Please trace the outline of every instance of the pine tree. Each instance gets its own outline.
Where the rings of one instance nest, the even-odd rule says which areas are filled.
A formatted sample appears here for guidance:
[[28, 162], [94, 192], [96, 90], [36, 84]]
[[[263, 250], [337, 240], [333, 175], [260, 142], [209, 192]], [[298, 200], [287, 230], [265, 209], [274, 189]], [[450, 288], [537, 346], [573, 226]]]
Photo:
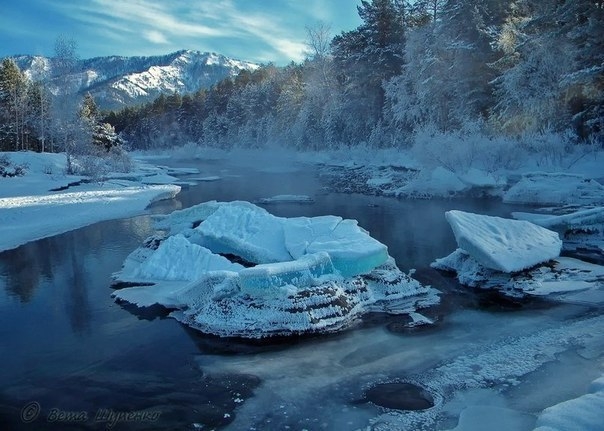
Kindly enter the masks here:
[[339, 71], [338, 80], [343, 87], [346, 103], [343, 108], [348, 112], [350, 122], [345, 129], [350, 133], [341, 140], [366, 139], [374, 126], [381, 121], [385, 99], [383, 83], [393, 77], [402, 73], [404, 64], [405, 26], [405, 10], [399, 3], [392, 0], [372, 0], [371, 2], [363, 0], [357, 8], [359, 15], [363, 20], [363, 24], [356, 29], [336, 36], [331, 43], [335, 69]]
[[0, 103], [2, 130], [2, 134], [0, 138], [3, 147], [7, 149], [11, 147], [10, 142], [12, 142], [12, 149], [16, 151], [23, 149], [24, 133], [24, 122], [26, 107], [27, 87], [27, 83], [26, 79], [12, 58], [5, 58], [0, 65]]

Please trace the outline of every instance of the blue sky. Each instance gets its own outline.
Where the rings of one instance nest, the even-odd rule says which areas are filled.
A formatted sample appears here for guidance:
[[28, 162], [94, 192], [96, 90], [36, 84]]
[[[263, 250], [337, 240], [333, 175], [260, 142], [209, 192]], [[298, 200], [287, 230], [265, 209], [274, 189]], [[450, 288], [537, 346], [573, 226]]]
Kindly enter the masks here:
[[82, 58], [111, 55], [154, 55], [165, 54], [181, 49], [190, 49], [215, 52], [239, 59], [281, 65], [302, 59], [307, 27], [322, 21], [330, 25], [333, 35], [356, 28], [360, 23], [356, 8], [361, 0], [2, 0], [0, 7], [0, 57], [22, 54], [52, 55], [55, 41], [60, 34], [77, 42], [77, 54]]

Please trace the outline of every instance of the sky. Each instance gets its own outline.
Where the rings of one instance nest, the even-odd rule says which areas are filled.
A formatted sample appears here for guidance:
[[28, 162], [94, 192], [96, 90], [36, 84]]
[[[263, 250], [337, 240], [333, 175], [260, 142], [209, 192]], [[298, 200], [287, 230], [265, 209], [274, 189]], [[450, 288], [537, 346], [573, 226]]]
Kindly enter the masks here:
[[284, 65], [292, 61], [298, 62], [304, 58], [306, 27], [322, 22], [330, 26], [332, 36], [355, 28], [361, 23], [356, 7], [361, 0], [2, 0], [0, 7], [0, 57], [23, 54], [53, 56], [55, 42], [59, 36], [77, 41], [77, 55], [82, 59], [108, 55], [137, 56], [161, 55], [184, 49], [214, 52], [237, 59], [263, 63], [273, 62], [277, 65]]

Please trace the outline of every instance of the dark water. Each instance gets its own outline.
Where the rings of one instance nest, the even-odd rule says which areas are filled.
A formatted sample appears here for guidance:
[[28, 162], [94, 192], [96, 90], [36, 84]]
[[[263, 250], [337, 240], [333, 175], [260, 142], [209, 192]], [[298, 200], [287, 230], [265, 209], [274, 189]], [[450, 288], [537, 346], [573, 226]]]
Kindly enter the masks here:
[[[116, 429], [189, 429], [194, 422], [208, 429], [225, 426], [237, 415], [236, 408], [251, 396], [263, 382], [261, 378], [246, 371], [212, 374], [199, 365], [198, 355], [209, 355], [219, 361], [222, 355], [284, 351], [292, 345], [323, 346], [347, 342], [355, 331], [324, 338], [283, 342], [270, 346], [253, 346], [204, 336], [182, 326], [174, 320], [152, 313], [148, 316], [136, 315], [110, 299], [110, 275], [119, 269], [125, 257], [154, 231], [149, 215], [129, 219], [104, 222], [64, 234], [34, 242], [0, 254], [0, 429], [104, 429], [111, 425]], [[424, 278], [435, 276], [428, 268], [430, 262], [451, 252], [456, 245], [444, 217], [445, 210], [457, 209], [506, 216], [515, 209], [495, 201], [465, 200], [401, 201], [395, 199], [330, 193], [323, 189], [311, 169], [283, 170], [230, 167], [214, 162], [198, 162], [203, 176], [219, 175], [222, 179], [185, 188], [175, 201], [159, 203], [150, 212], [164, 213], [208, 200], [254, 200], [279, 194], [307, 194], [315, 198], [315, 204], [274, 204], [264, 206], [275, 215], [288, 216], [335, 214], [356, 220], [376, 238], [385, 243], [402, 270], [417, 268]], [[133, 420], [109, 415], [120, 412], [139, 412]]]

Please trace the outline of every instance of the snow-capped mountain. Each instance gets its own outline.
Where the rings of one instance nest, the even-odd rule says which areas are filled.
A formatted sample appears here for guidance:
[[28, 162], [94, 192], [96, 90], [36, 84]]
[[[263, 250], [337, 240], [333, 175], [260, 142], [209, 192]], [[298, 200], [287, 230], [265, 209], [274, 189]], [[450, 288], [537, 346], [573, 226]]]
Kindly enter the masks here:
[[66, 77], [53, 67], [51, 59], [38, 56], [18, 56], [14, 58], [20, 68], [29, 78], [38, 79], [46, 75], [51, 91], [55, 94], [66, 89], [70, 93], [83, 94], [90, 91], [99, 106], [105, 109], [116, 109], [151, 101], [162, 93], [169, 94], [176, 92], [181, 94], [193, 92], [210, 86], [228, 76], [235, 76], [243, 69], [253, 70], [259, 67], [257, 64], [231, 59], [219, 54], [189, 50], [183, 50], [163, 56], [135, 57], [125, 57], [115, 56], [78, 60]]

